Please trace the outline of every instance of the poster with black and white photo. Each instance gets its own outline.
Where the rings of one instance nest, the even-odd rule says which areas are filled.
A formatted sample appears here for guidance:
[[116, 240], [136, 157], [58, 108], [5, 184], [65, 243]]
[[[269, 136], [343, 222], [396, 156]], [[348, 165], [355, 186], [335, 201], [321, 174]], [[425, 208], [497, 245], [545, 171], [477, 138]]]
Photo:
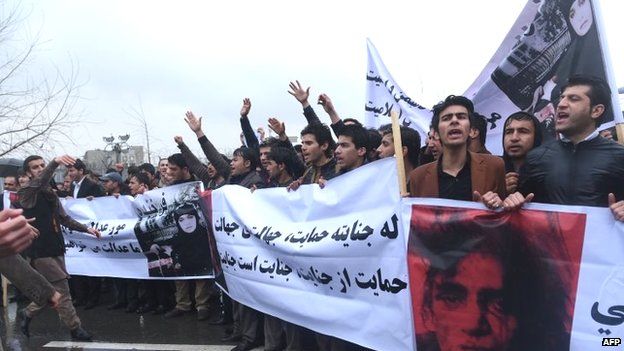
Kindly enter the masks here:
[[[502, 155], [502, 137], [504, 120], [513, 113], [523, 111], [534, 114], [542, 125], [546, 140], [556, 138], [554, 126], [555, 111], [562, 88], [569, 77], [578, 74], [588, 75], [604, 79], [612, 89], [612, 102], [599, 129], [606, 129], [624, 121], [622, 114], [615, 82], [610, 63], [598, 2], [590, 0], [529, 0], [496, 52], [488, 62], [480, 74], [464, 94], [474, 102], [475, 110], [487, 119], [487, 149], [494, 154]], [[365, 126], [376, 128], [383, 124], [390, 123], [390, 113], [395, 110], [402, 125], [417, 130], [424, 141], [431, 118], [431, 111], [417, 103], [418, 97], [408, 95], [400, 88], [383, 63], [380, 56], [369, 39], [368, 44], [368, 63], [366, 79], [367, 98], [365, 108]]]
[[588, 75], [603, 79], [608, 82], [612, 90], [612, 106], [606, 111], [603, 123], [598, 129], [605, 129], [623, 121], [622, 114], [612, 111], [621, 111], [616, 86], [610, 64], [598, 2], [591, 0], [543, 0], [539, 1], [529, 1], [500, 46], [480, 75], [467, 90], [465, 95], [474, 101], [476, 111], [487, 117], [488, 125], [488, 149], [500, 155], [504, 119], [513, 113], [521, 110], [535, 115], [542, 124], [546, 138], [556, 138], [554, 126], [556, 108], [562, 87], [571, 76], [579, 74]]
[[98, 239], [86, 233], [81, 233], [63, 228], [66, 246], [66, 262], [69, 273], [91, 276], [108, 276], [128, 278], [155, 279], [186, 279], [209, 278], [214, 276], [214, 269], [207, 231], [207, 222], [199, 206], [199, 193], [201, 189], [201, 182], [190, 182], [149, 191], [135, 198], [127, 196], [114, 197], [110, 196], [91, 200], [81, 199], [62, 200], [63, 205], [69, 215], [85, 225], [99, 229], [103, 237]]

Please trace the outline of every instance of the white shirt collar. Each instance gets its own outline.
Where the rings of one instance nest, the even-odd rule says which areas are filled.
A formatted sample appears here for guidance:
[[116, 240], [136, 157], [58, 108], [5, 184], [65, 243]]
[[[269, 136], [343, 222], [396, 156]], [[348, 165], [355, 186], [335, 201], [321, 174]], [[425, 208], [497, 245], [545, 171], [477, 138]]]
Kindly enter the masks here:
[[74, 198], [77, 198], [77, 195], [81, 185], [83, 181], [86, 177], [87, 176], [83, 176], [79, 182], [74, 182], [75, 185], [73, 195]]
[[[597, 129], [596, 129], [582, 141], [582, 142], [591, 140], [599, 136], [599, 133]], [[560, 140], [567, 143], [569, 142], [573, 142], [571, 140], [563, 136], [564, 135], [560, 133], [559, 136], [560, 136]]]

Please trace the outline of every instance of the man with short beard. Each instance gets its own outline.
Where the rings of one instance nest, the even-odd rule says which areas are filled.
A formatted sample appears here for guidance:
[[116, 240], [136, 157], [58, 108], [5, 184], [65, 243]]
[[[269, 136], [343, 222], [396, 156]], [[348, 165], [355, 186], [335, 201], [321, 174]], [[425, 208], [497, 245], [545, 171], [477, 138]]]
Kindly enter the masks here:
[[624, 222], [624, 147], [610, 140], [600, 137], [597, 130], [611, 104], [611, 92], [607, 83], [599, 78], [578, 75], [571, 77], [563, 88], [556, 110], [555, 125], [556, 130], [560, 135], [560, 139], [551, 141], [529, 152], [522, 170], [519, 189], [524, 196], [535, 195], [535, 201], [554, 204], [606, 207], [610, 208], [616, 220]]
[[506, 174], [505, 176], [507, 193], [514, 193], [517, 189], [520, 170], [524, 163], [527, 155], [531, 150], [541, 145], [542, 139], [541, 125], [537, 118], [523, 111], [519, 111], [509, 116], [505, 121], [503, 132], [503, 150], [504, 148], [503, 158], [505, 165]]
[[167, 158], [163, 158], [159, 160], [158, 167], [158, 172], [159, 178], [158, 187], [162, 187], [166, 186], [169, 182], [167, 178], [167, 170], [168, 162]]
[[[66, 214], [57, 196], [52, 190], [49, 185], [55, 169], [61, 164], [68, 166], [73, 166], [76, 160], [67, 155], [56, 158], [46, 166], [42, 157], [33, 155], [25, 159], [23, 168], [30, 179], [29, 183], [24, 185], [19, 192], [19, 207], [23, 208], [25, 217], [34, 219], [33, 226], [38, 229], [40, 234], [26, 251], [26, 255], [31, 258], [31, 265], [48, 280], [61, 295], [58, 311], [60, 319], [70, 329], [73, 340], [90, 341], [92, 337], [90, 333], [83, 329], [80, 321], [72, 304], [68, 283], [69, 274], [67, 272], [64, 259], [65, 247], [61, 229], [61, 224], [70, 229], [91, 234], [99, 238], [100, 234], [97, 229], [89, 228], [73, 219]], [[19, 312], [21, 330], [27, 337], [29, 334], [29, 325], [32, 318], [42, 312], [45, 307], [34, 302]]]

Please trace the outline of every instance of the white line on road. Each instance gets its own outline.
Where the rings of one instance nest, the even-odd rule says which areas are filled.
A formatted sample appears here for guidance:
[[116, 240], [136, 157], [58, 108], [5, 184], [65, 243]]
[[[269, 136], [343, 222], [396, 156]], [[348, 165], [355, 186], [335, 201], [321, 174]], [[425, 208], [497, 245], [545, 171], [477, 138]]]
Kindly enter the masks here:
[[[230, 345], [201, 345], [179, 344], [147, 344], [125, 343], [88, 342], [78, 342], [56, 341], [52, 341], [43, 346], [45, 347], [52, 348], [82, 348], [86, 350], [108, 349], [109, 350], [143, 350], [176, 351], [230, 351], [234, 346]], [[257, 348], [253, 350], [262, 350], [262, 348]]]

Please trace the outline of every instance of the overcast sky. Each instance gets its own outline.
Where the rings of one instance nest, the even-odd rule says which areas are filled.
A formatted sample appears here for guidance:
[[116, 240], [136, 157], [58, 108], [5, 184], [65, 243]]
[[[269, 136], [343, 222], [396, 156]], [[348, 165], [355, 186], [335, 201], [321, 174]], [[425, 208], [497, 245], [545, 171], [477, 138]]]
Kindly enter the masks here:
[[[131, 133], [130, 145], [145, 145], [143, 134], [127, 113], [142, 106], [149, 123], [152, 151], [163, 156], [175, 152], [173, 135], [181, 135], [196, 150], [194, 136], [183, 121], [184, 111], [191, 109], [203, 118], [206, 133], [221, 150], [238, 147], [240, 130], [238, 119], [242, 98], [249, 97], [252, 101], [251, 119], [254, 126], [265, 125], [270, 115], [284, 120], [289, 134], [296, 135], [305, 124], [299, 103], [287, 93], [288, 82], [296, 79], [312, 87], [313, 102], [320, 93], [328, 93], [342, 117], [361, 117], [365, 100], [366, 37], [372, 40], [390, 72], [406, 94], [427, 107], [449, 94], [461, 94], [480, 73], [525, 5], [526, 0], [356, 1], [315, 1], [307, 3], [291, 1], [76, 1], [65, 0], [35, 1], [22, 0], [19, 5], [26, 19], [15, 36], [25, 44], [37, 36], [41, 43], [31, 63], [33, 71], [52, 74], [55, 66], [68, 73], [72, 64], [78, 68], [82, 99], [76, 108], [85, 122], [70, 132], [75, 142], [52, 152], [82, 155], [87, 149], [104, 148], [103, 136]], [[620, 0], [602, 0], [601, 4], [617, 85], [624, 86], [624, 41], [619, 37], [623, 31], [624, 3]], [[326, 117], [319, 106], [319, 116]]]

